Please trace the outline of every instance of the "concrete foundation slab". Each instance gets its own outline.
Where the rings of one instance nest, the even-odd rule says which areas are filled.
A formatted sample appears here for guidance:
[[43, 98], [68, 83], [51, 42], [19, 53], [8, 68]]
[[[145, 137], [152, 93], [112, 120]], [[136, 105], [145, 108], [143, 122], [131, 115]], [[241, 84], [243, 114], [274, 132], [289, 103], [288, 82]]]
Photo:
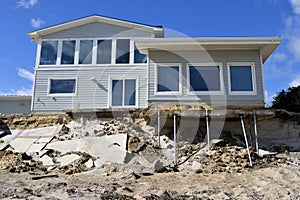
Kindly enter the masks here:
[[68, 141], [59, 141], [51, 143], [46, 146], [46, 149], [53, 149], [59, 151], [63, 154], [68, 152], [75, 151], [85, 152], [89, 154], [94, 157], [98, 158], [97, 163], [113, 162], [120, 163], [125, 163], [129, 155], [129, 154], [126, 150], [127, 134], [118, 134], [116, 135], [97, 137], [88, 137], [80, 139]]
[[4, 148], [4, 146], [10, 145], [14, 151], [19, 152], [25, 152], [29, 153], [38, 152], [49, 142], [51, 141], [55, 134], [56, 135], [61, 130], [62, 126], [63, 125], [56, 125], [58, 126], [54, 126], [43, 128], [34, 129], [28, 130], [10, 130], [11, 134], [5, 136], [1, 138], [1, 139], [5, 142], [0, 146]]

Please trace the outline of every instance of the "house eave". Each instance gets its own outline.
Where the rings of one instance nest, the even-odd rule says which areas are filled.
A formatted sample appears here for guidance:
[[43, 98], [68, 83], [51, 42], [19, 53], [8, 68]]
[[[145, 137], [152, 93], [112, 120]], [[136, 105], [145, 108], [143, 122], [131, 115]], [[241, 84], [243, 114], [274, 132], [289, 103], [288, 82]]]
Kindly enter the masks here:
[[281, 41], [283, 37], [219, 37], [217, 38], [157, 38], [137, 39], [135, 40], [137, 48], [142, 52], [146, 52], [150, 50], [165, 50], [169, 51], [188, 50], [261, 50], [263, 62], [265, 62], [276, 48], [277, 48]]

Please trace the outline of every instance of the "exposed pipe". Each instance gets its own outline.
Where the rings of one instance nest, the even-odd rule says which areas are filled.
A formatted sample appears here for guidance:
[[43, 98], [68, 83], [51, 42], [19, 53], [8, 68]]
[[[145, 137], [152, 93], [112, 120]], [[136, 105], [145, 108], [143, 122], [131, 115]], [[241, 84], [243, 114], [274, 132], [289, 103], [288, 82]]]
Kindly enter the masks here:
[[249, 160], [251, 168], [253, 166], [252, 163], [250, 152], [248, 143], [247, 139], [246, 132], [243, 120], [243, 116], [241, 115], [240, 114], [241, 123], [243, 131], [244, 136], [247, 149]]
[[177, 143], [176, 145], [177, 141], [177, 136], [176, 135], [177, 129], [176, 125], [177, 127], [176, 118], [176, 114], [174, 114], [174, 166], [178, 165], [177, 164], [177, 160], [176, 147]]
[[158, 114], [158, 119], [157, 124], [158, 122], [157, 126], [158, 140], [158, 148], [160, 148], [160, 111], [158, 111], [157, 116]]
[[208, 149], [207, 149], [209, 152], [210, 148], [210, 136], [209, 121], [208, 110], [205, 110], [206, 119], [207, 133], [207, 139]]
[[255, 141], [256, 151], [259, 156], [259, 151], [258, 140], [257, 125], [256, 112], [257, 111], [253, 110], [254, 124], [255, 137]]

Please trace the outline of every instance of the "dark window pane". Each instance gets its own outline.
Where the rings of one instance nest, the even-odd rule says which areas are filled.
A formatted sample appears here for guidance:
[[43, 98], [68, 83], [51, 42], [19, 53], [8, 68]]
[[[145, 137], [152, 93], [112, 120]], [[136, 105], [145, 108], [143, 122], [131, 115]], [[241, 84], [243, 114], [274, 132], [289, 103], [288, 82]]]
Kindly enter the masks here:
[[123, 99], [122, 101], [123, 91], [123, 80], [113, 80], [112, 83], [112, 106], [122, 106], [122, 103]]
[[251, 66], [230, 66], [230, 75], [231, 87], [231, 91], [253, 91], [253, 82], [252, 77]]
[[157, 90], [158, 92], [175, 91], [179, 91], [179, 67], [177, 66], [169, 66], [167, 67], [158, 67], [158, 81]]
[[147, 63], [147, 55], [140, 53], [138, 49], [135, 47], [134, 52], [134, 63]]
[[81, 40], [80, 43], [79, 60], [79, 64], [92, 64], [92, 60], [93, 44], [93, 40]]
[[97, 47], [97, 64], [110, 64], [111, 62], [112, 43], [112, 41], [110, 40], [98, 40]]
[[63, 41], [62, 44], [62, 51], [61, 64], [74, 64], [74, 60], [75, 50], [76, 41], [75, 40], [72, 40], [68, 41]]
[[116, 59], [116, 64], [129, 64], [130, 54], [130, 40], [126, 39], [121, 39], [117, 40]]
[[220, 85], [220, 71], [219, 66], [191, 66], [189, 67], [190, 79], [190, 91], [219, 91], [221, 90]]
[[124, 105], [126, 106], [130, 105], [128, 106], [133, 106], [137, 103], [135, 103], [136, 97], [136, 80], [125, 80], [125, 91], [124, 96], [125, 94], [125, 100]]
[[50, 94], [69, 93], [75, 93], [75, 89], [76, 81], [75, 79], [67, 79], [65, 80], [51, 80], [50, 83]]
[[58, 41], [43, 41], [42, 44], [41, 50], [40, 65], [55, 65], [56, 63], [57, 57], [58, 45]]

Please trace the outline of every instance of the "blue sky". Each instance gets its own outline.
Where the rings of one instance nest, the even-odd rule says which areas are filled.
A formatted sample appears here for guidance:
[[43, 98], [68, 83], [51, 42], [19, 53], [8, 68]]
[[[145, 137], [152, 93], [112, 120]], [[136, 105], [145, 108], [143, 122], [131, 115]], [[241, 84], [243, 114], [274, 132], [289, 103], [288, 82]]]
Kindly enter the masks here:
[[31, 94], [36, 52], [36, 44], [28, 37], [27, 33], [42, 28], [91, 15], [96, 14], [133, 21], [153, 25], [162, 25], [166, 28], [171, 29], [192, 37], [227, 36], [283, 36], [283, 40], [280, 46], [264, 65], [265, 88], [267, 93], [269, 105], [273, 95], [277, 92], [290, 86], [300, 85], [300, 0], [193, 0], [185, 1], [163, 0], [140, 1], [134, 0], [127, 1], [121, 0], [27, 0], [1, 0], [0, 11], [1, 15], [0, 22], [2, 26], [0, 33], [0, 65], [1, 69], [0, 78], [0, 95], [20, 95]]

